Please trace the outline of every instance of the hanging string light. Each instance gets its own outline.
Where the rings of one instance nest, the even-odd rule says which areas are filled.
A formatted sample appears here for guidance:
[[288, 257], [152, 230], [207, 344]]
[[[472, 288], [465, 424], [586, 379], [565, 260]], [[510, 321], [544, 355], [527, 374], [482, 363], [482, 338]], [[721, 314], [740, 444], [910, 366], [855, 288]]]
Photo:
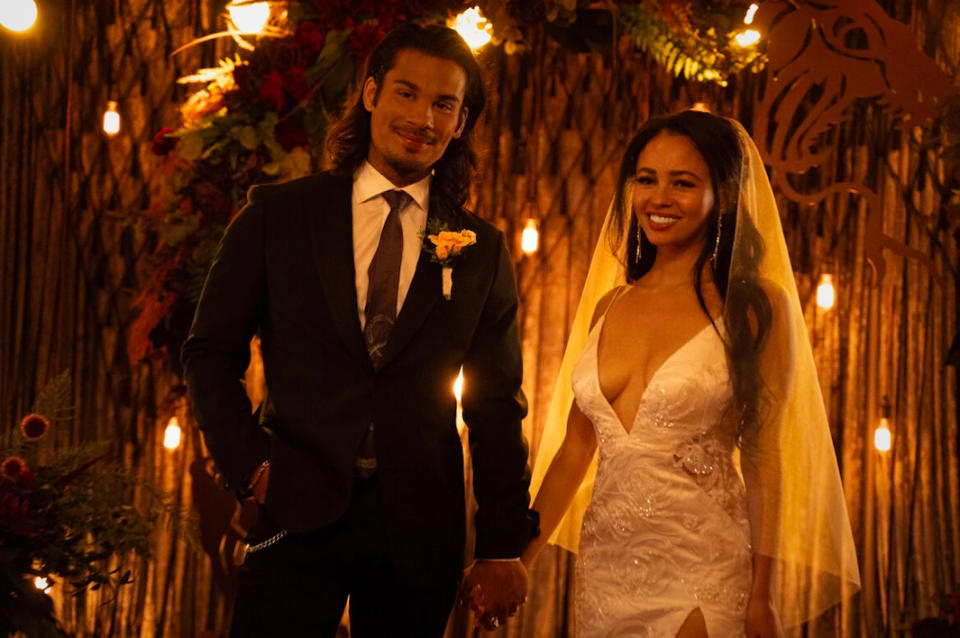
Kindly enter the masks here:
[[744, 18], [744, 24], [748, 25], [752, 24], [757, 10], [758, 10], [759, 6], [757, 3], [752, 3], [748, 8]]
[[892, 450], [892, 436], [890, 426], [891, 405], [889, 399], [885, 396], [882, 402], [880, 423], [874, 433], [874, 446], [880, 452], [884, 453]]
[[107, 102], [107, 106], [103, 116], [103, 131], [109, 136], [114, 136], [119, 133], [121, 126], [121, 120], [119, 112], [117, 111], [118, 103], [112, 100]]
[[835, 291], [831, 274], [823, 274], [820, 279], [816, 292], [816, 300], [818, 307], [828, 310], [834, 307], [835, 303]]
[[232, 26], [240, 33], [249, 34], [258, 34], [263, 30], [271, 16], [270, 4], [264, 1], [258, 2], [238, 2], [234, 1], [226, 6]]
[[37, 576], [34, 580], [34, 586], [39, 590], [45, 592], [49, 590], [52, 585], [48, 579], [42, 576]]
[[474, 6], [462, 12], [447, 24], [458, 32], [471, 49], [475, 51], [481, 48], [491, 41], [493, 30], [492, 24], [483, 15], [478, 7]]
[[521, 239], [521, 249], [526, 255], [531, 255], [538, 250], [539, 242], [539, 234], [536, 220], [532, 217], [527, 219], [526, 224], [522, 232]]
[[163, 446], [169, 450], [174, 450], [178, 448], [181, 442], [182, 435], [182, 431], [176, 416], [172, 416], [165, 428]]
[[761, 38], [761, 34], [756, 29], [747, 29], [740, 32], [735, 35], [735, 40], [738, 45], [745, 48], [750, 47], [758, 43]]
[[37, 4], [33, 0], [0, 0], [0, 25], [11, 31], [20, 32], [28, 30], [35, 24], [38, 14]]

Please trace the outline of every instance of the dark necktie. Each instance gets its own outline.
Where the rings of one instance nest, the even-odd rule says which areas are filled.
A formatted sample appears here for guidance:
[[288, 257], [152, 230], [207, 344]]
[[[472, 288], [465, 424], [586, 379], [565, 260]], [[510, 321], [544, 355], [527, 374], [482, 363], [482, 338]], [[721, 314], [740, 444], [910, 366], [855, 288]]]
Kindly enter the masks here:
[[[390, 207], [380, 238], [378, 246], [368, 270], [368, 287], [365, 314], [364, 336], [368, 352], [375, 370], [379, 370], [382, 363], [383, 352], [396, 319], [399, 278], [403, 246], [403, 238], [399, 214], [412, 198], [405, 192], [397, 189], [381, 193]], [[358, 472], [365, 477], [371, 475], [376, 467], [373, 427], [370, 423], [357, 460]]]

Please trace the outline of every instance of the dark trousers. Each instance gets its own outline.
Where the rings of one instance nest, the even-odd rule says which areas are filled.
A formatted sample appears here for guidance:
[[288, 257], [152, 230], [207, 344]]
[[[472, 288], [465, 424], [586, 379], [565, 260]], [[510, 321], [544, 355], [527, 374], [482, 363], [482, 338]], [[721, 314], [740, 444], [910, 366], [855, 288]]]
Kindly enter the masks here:
[[[390, 561], [377, 475], [367, 479], [355, 478], [352, 502], [347, 513], [337, 522], [314, 532], [288, 535], [275, 544], [249, 555], [239, 571], [238, 590], [230, 632], [231, 638], [292, 637], [305, 636], [326, 638], [335, 636], [349, 594], [351, 638], [409, 637], [414, 638], [441, 638], [456, 595], [457, 582], [431, 588], [415, 588], [399, 579]], [[252, 545], [276, 532], [266, 511], [261, 511], [261, 516], [251, 533]]]

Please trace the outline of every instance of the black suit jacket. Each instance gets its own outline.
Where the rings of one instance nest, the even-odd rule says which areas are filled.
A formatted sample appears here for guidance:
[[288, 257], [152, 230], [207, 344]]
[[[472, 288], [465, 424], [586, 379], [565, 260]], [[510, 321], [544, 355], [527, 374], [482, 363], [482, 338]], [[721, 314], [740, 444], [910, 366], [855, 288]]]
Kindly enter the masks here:
[[[348, 508], [357, 452], [369, 423], [373, 423], [391, 554], [401, 576], [416, 584], [458, 581], [462, 568], [465, 528], [462, 450], [455, 423], [456, 403], [451, 388], [461, 363], [464, 371], [463, 414], [468, 427], [478, 510], [475, 521], [477, 558], [518, 557], [536, 528], [536, 515], [529, 510], [527, 451], [520, 426], [527, 407], [521, 390], [522, 364], [516, 323], [517, 295], [512, 266], [500, 232], [479, 218], [431, 199], [429, 215], [444, 220], [451, 229], [474, 229], [478, 242], [462, 254], [454, 266], [452, 300], [441, 298], [441, 268], [423, 253], [386, 348], [382, 368], [375, 372], [364, 345], [357, 309], [352, 236], [351, 179], [325, 173], [282, 184], [253, 187], [248, 204], [228, 227], [208, 275], [182, 356], [193, 409], [207, 444], [228, 483], [238, 488], [264, 459], [272, 461], [265, 504], [280, 525], [293, 532], [313, 530], [337, 520]], [[248, 341], [259, 329], [269, 398], [260, 416], [254, 415], [241, 382], [249, 359]]]

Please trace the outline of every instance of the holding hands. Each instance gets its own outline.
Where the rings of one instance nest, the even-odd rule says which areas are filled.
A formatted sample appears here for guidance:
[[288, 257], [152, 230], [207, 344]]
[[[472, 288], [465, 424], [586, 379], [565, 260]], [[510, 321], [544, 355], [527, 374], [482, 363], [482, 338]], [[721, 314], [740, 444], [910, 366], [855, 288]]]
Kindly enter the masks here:
[[474, 612], [477, 624], [489, 630], [499, 627], [505, 622], [507, 617], [512, 616], [526, 600], [528, 579], [526, 570], [522, 562], [518, 560], [479, 560], [466, 570], [458, 597], [461, 605], [469, 605]]

